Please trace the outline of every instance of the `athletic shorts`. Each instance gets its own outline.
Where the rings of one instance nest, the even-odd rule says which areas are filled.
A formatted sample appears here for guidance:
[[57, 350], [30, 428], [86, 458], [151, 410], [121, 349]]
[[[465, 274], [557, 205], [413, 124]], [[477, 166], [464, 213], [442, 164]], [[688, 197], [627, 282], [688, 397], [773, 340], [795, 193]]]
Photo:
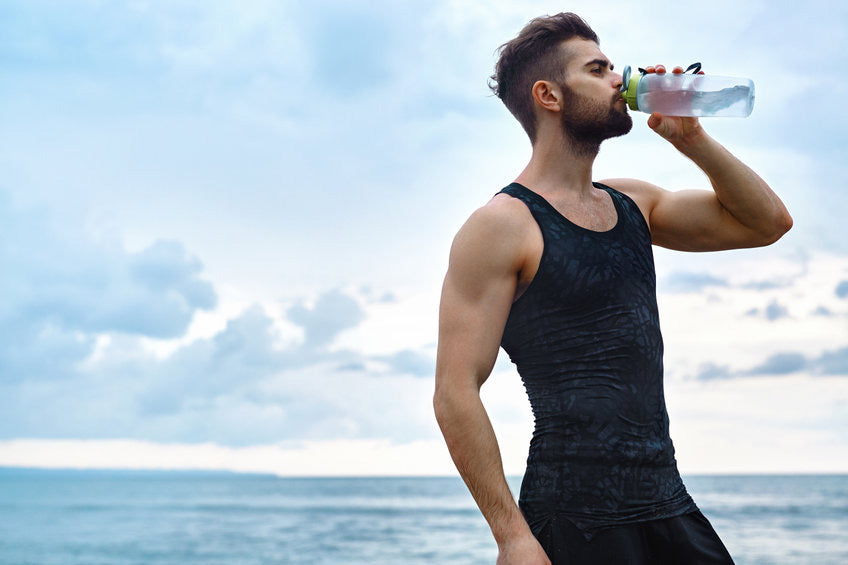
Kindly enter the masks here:
[[554, 516], [536, 536], [554, 565], [733, 565], [733, 560], [706, 517], [699, 510], [679, 516], [665, 519], [653, 520], [599, 529], [588, 542], [581, 531], [567, 518]]

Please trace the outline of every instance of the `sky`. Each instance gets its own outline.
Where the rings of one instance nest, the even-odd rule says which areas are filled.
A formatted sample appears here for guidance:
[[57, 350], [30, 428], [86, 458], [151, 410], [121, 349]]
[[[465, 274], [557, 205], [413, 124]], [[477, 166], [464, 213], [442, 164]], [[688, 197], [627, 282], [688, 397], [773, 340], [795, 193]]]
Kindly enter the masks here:
[[[655, 249], [666, 367], [665, 390], [679, 466], [683, 473], [848, 472], [848, 174], [846, 170], [848, 11], [845, 2], [570, 2], [439, 0], [417, 2], [158, 1], [6, 1], [0, 4], [0, 414], [0, 465], [85, 468], [222, 469], [296, 475], [447, 475], [455, 472], [431, 411], [439, 299], [451, 239], [469, 214], [520, 173], [531, 152], [522, 129], [487, 87], [497, 49], [533, 17], [569, 9], [582, 15], [601, 37], [601, 48], [617, 67], [701, 63], [708, 74], [751, 77], [757, 87], [754, 113], [747, 119], [703, 119], [705, 129], [760, 174], [784, 200], [795, 220], [794, 229], [771, 247], [696, 255]], [[636, 113], [631, 134], [603, 143], [594, 178], [636, 177], [670, 189], [710, 187], [705, 175], [647, 128], [645, 115]], [[519, 377], [503, 351], [482, 392], [509, 474], [522, 474], [533, 421]]]

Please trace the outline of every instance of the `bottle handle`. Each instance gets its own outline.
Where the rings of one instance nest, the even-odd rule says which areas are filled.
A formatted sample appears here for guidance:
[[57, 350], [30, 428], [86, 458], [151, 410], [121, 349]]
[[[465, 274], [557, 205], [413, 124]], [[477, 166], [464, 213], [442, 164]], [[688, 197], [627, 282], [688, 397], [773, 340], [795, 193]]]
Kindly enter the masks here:
[[[702, 66], [700, 62], [695, 62], [687, 67], [683, 74], [684, 74], [692, 70], [692, 74], [702, 74], [701, 70]], [[643, 75], [650, 74], [655, 71], [649, 71], [641, 67], [637, 70]], [[625, 74], [629, 71], [629, 66], [624, 69]]]
[[692, 64], [683, 72], [685, 73], [690, 71], [691, 70], [693, 75], [694, 74], [699, 74], [700, 71], [702, 66], [700, 62], [696, 62]]

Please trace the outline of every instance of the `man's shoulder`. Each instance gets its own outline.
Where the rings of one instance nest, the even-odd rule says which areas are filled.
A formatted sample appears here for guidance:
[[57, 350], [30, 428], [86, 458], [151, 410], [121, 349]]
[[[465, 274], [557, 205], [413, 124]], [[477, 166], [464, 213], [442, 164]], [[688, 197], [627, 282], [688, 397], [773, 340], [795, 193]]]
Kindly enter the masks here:
[[618, 191], [629, 195], [633, 194], [638, 195], [645, 193], [652, 193], [656, 191], [662, 190], [660, 187], [643, 180], [631, 178], [611, 178], [598, 181], [599, 184], [602, 184]]
[[650, 216], [650, 214], [664, 190], [657, 186], [648, 182], [637, 179], [629, 178], [613, 178], [611, 179], [605, 179], [598, 182], [626, 195], [635, 202], [647, 220]]
[[482, 257], [498, 255], [514, 257], [523, 254], [534, 222], [530, 211], [522, 201], [503, 193], [498, 193], [483, 205], [473, 212], [457, 234], [454, 243], [454, 248], [471, 250]]
[[499, 232], [525, 228], [528, 221], [532, 220], [532, 216], [526, 204], [522, 201], [505, 193], [499, 192], [488, 201], [473, 212], [466, 223], [466, 226], [481, 229], [494, 229]]

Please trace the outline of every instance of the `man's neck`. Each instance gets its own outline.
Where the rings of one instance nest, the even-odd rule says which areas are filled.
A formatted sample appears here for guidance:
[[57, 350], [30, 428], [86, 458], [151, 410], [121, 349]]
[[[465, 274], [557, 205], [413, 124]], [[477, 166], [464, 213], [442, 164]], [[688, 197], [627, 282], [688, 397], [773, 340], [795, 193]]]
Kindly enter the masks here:
[[533, 146], [533, 152], [529, 163], [516, 179], [517, 182], [541, 194], [555, 194], [564, 196], [568, 194], [574, 197], [588, 196], [592, 190], [592, 168], [597, 152], [597, 148], [581, 146], [564, 135], [540, 137]]

